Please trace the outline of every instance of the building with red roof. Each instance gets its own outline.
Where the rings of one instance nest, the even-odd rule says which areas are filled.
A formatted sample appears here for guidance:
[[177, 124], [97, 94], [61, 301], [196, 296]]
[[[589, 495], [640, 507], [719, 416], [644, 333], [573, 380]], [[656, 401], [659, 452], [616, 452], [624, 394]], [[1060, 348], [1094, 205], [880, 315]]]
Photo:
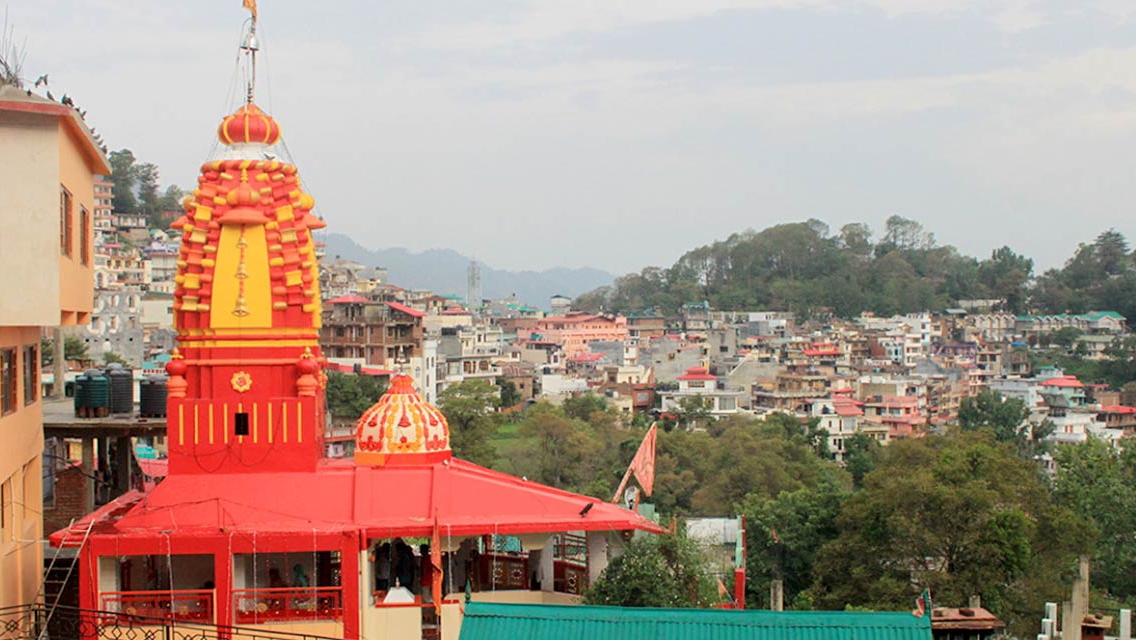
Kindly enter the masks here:
[[[632, 530], [660, 532], [658, 525], [625, 508], [514, 477], [452, 457], [446, 416], [422, 399], [409, 376], [395, 375], [386, 393], [357, 421], [353, 459], [324, 458], [326, 361], [319, 339], [323, 316], [312, 230], [323, 227], [293, 165], [265, 157], [282, 134], [279, 125], [251, 101], [247, 103], [222, 121], [219, 136], [226, 147], [202, 168], [198, 185], [175, 226], [184, 230], [173, 306], [179, 346], [168, 366], [168, 476], [155, 489], [125, 494], [50, 538], [53, 545], [78, 548], [80, 606], [87, 609], [328, 637], [387, 638], [456, 637], [463, 611], [463, 592], [500, 602], [570, 603], [606, 565], [608, 547]], [[383, 308], [419, 320], [422, 312], [396, 302]], [[418, 551], [405, 544], [411, 538], [430, 541]], [[350, 301], [333, 305], [336, 309], [366, 306]], [[506, 535], [518, 538], [515, 546], [502, 545]]]

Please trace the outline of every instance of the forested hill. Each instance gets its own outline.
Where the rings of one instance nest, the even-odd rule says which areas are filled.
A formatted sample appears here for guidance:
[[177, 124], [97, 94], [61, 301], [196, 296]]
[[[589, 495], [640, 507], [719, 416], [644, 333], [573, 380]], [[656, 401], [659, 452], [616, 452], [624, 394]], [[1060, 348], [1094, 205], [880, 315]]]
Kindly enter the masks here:
[[1005, 299], [1005, 311], [1051, 313], [1112, 309], [1136, 320], [1136, 253], [1130, 252], [1126, 238], [1113, 230], [1104, 231], [1091, 244], [1081, 244], [1063, 268], [1034, 274], [1032, 259], [1003, 246], [984, 259], [963, 255], [953, 246], [941, 245], [916, 221], [892, 215], [878, 239], [866, 223], [847, 224], [834, 234], [822, 220], [777, 225], [758, 232], [749, 230], [684, 254], [671, 268], [650, 267], [617, 279], [613, 284], [582, 295], [577, 301], [578, 309], [628, 313], [652, 308], [671, 313], [685, 303], [705, 300], [718, 310], [780, 310], [806, 317], [832, 313], [840, 317], [851, 317], [868, 310], [882, 315], [949, 308], [962, 299]]

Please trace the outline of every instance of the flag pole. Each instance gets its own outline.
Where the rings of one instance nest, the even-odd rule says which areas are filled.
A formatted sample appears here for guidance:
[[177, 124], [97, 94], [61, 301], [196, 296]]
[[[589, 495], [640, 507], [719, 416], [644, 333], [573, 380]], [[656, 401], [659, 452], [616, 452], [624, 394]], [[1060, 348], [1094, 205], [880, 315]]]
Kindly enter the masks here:
[[610, 503], [616, 504], [623, 492], [630, 478], [632, 471], [631, 465], [629, 465]]

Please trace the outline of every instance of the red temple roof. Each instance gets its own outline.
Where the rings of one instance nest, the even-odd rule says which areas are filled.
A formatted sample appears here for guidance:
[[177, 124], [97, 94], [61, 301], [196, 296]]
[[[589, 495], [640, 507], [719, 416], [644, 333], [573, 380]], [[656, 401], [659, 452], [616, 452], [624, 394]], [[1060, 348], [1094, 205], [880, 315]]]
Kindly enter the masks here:
[[[350, 459], [325, 460], [314, 472], [170, 476], [149, 494], [129, 493], [89, 517], [128, 508], [121, 516], [107, 518], [93, 527], [91, 538], [106, 536], [122, 541], [227, 535], [234, 533], [284, 533], [302, 531], [364, 531], [368, 537], [430, 536], [436, 516], [441, 535], [466, 536], [491, 533], [511, 534], [596, 530], [639, 530], [663, 532], [660, 526], [620, 506], [521, 479], [458, 459], [430, 465], [374, 467], [356, 464]], [[60, 545], [66, 530], [51, 535], [52, 545]]]

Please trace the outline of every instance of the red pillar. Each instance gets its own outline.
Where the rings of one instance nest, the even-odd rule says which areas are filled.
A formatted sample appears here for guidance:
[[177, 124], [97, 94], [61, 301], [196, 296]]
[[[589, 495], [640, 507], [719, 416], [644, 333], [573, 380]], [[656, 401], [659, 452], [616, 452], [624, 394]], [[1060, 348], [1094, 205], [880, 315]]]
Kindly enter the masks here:
[[344, 638], [350, 640], [359, 639], [361, 616], [360, 604], [361, 600], [360, 547], [359, 532], [347, 532], [342, 536], [340, 545], [341, 561], [340, 567], [343, 596], [343, 614]]
[[214, 575], [215, 595], [214, 608], [215, 624], [221, 626], [229, 626], [233, 624], [232, 608], [233, 604], [233, 574], [232, 570], [233, 560], [223, 539], [214, 550]]

